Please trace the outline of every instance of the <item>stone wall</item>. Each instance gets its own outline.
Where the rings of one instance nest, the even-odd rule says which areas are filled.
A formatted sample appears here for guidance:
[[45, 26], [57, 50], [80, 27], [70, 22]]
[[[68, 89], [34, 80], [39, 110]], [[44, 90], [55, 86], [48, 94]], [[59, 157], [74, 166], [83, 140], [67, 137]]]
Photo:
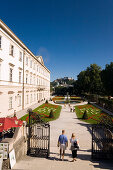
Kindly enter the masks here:
[[[23, 156], [27, 154], [27, 141], [26, 130], [26, 126], [23, 126], [19, 128], [16, 128], [15, 132], [13, 136], [13, 138], [6, 138], [1, 141], [4, 142], [8, 142], [9, 144], [9, 154], [14, 148], [16, 160], [17, 161], [19, 160], [22, 159]], [[9, 157], [8, 159], [3, 161], [2, 169], [5, 170], [5, 169], [9, 169], [10, 167]]]
[[16, 161], [20, 160], [22, 157], [23, 156], [27, 154], [27, 141], [26, 141], [24, 136], [20, 138], [13, 146], [13, 147], [15, 151]]

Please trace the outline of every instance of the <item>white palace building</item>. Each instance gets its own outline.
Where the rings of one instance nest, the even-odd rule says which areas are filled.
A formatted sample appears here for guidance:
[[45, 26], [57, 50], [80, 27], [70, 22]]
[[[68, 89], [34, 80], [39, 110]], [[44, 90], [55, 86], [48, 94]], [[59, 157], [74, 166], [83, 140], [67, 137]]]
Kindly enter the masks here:
[[1, 19], [0, 21], [0, 117], [5, 117], [13, 114], [18, 111], [20, 111], [33, 105], [41, 101], [42, 100], [51, 98], [50, 97], [50, 71], [45, 67], [42, 56], [35, 56], [25, 45], [8, 27]]

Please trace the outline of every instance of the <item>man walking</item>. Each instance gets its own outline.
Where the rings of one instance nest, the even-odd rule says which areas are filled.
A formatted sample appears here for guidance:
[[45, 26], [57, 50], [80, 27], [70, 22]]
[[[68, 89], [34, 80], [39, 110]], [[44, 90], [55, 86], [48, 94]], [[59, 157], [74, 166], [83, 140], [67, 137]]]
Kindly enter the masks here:
[[62, 156], [62, 160], [64, 160], [64, 158], [65, 150], [68, 145], [68, 140], [65, 134], [65, 130], [62, 130], [62, 134], [59, 136], [58, 143], [58, 148], [60, 145], [60, 160]]

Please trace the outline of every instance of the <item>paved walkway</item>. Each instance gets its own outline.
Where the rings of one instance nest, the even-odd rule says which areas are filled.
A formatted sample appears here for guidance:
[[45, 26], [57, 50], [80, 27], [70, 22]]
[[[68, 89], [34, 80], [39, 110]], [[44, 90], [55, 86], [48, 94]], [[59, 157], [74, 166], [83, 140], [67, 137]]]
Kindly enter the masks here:
[[[75, 113], [71, 112], [68, 106], [66, 108], [63, 106], [60, 117], [57, 120], [50, 123], [51, 127], [51, 134], [50, 153], [51, 151], [50, 157], [49, 159], [43, 158], [39, 158], [27, 156], [23, 157], [19, 162], [17, 162], [13, 169], [16, 170], [63, 170], [76, 170], [74, 169], [81, 170], [98, 170], [102, 169], [103, 170], [107, 169], [112, 170], [113, 168], [113, 163], [107, 162], [92, 162], [91, 159], [91, 130], [89, 124], [87, 124], [78, 120]], [[61, 134], [62, 129], [65, 129], [68, 139], [70, 139], [71, 134], [74, 132], [76, 133], [76, 137], [78, 138], [80, 146], [80, 150], [78, 152], [78, 157], [76, 162], [69, 162], [72, 160], [71, 156], [70, 145], [66, 151], [66, 153], [64, 161], [61, 161], [59, 158], [59, 148], [57, 148], [57, 142], [59, 134]]]

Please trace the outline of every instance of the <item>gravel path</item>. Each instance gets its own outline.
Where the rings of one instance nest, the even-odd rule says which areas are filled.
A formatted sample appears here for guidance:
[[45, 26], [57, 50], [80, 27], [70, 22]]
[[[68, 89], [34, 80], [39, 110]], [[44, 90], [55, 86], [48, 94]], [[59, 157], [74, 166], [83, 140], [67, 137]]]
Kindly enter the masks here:
[[[64, 107], [63, 105], [60, 117], [57, 120], [50, 123], [51, 127], [51, 132], [50, 153], [51, 151], [50, 157], [49, 159], [41, 158], [36, 158], [27, 156], [23, 157], [23, 159], [17, 163], [16, 164], [14, 167], [15, 170], [76, 170], [74, 169], [81, 170], [91, 170], [95, 169], [97, 170], [102, 169], [104, 170], [104, 168], [107, 169], [111, 170], [113, 166], [113, 165], [101, 162], [92, 162], [91, 159], [91, 130], [89, 125], [81, 121], [80, 121], [76, 118], [76, 114], [72, 112], [70, 112], [70, 108], [68, 106]], [[66, 151], [64, 161], [61, 161], [59, 158], [59, 148], [57, 147], [57, 143], [58, 137], [61, 133], [62, 129], [65, 129], [66, 134], [69, 140], [72, 133], [74, 132], [79, 141], [80, 149], [78, 152], [78, 157], [76, 162], [69, 162], [73, 159], [71, 157], [70, 144]]]

